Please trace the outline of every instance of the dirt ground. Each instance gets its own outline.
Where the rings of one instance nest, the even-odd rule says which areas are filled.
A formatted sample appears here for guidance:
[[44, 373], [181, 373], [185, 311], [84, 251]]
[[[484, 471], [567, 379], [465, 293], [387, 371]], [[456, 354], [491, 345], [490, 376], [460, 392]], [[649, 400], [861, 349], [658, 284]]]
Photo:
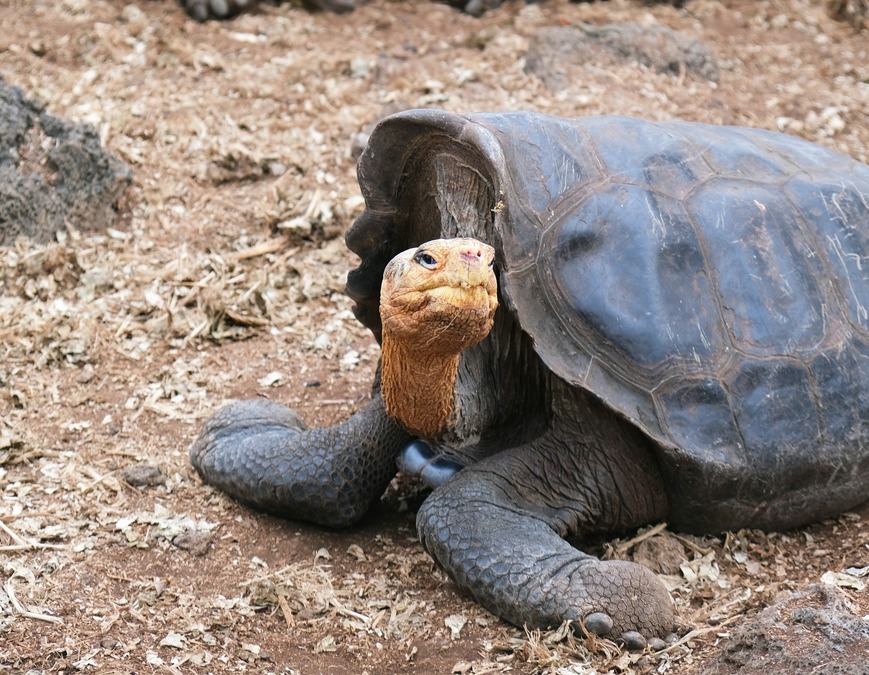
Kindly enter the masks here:
[[[613, 113], [747, 125], [792, 132], [869, 162], [869, 38], [828, 17], [820, 0], [688, 0], [681, 9], [623, 0], [585, 4], [511, 2], [479, 20], [422, 0], [374, 2], [348, 15], [310, 14], [287, 2], [223, 24], [190, 22], [172, 0], [0, 0], [0, 74], [59, 114], [95, 124], [107, 146], [135, 170], [117, 227], [103, 233], [66, 231], [47, 246], [24, 241], [0, 251], [0, 559], [0, 673], [495, 673], [698, 672], [713, 661], [734, 630], [784, 592], [822, 581], [839, 586], [864, 616], [869, 614], [865, 577], [869, 564], [869, 508], [789, 533], [738, 532], [719, 537], [685, 537], [658, 526], [594, 545], [600, 555], [632, 557], [653, 566], [671, 590], [689, 637], [660, 654], [624, 654], [608, 644], [579, 641], [561, 632], [527, 633], [503, 623], [457, 592], [414, 539], [413, 514], [421, 496], [414, 486], [397, 481], [374, 514], [350, 531], [335, 532], [254, 513], [203, 484], [187, 462], [187, 450], [204, 418], [231, 399], [264, 395], [298, 409], [312, 426], [333, 423], [364, 404], [379, 352], [373, 338], [356, 323], [341, 289], [353, 262], [340, 237], [362, 208], [352, 150], [366, 126], [385, 111], [401, 107], [441, 107], [456, 111], [531, 109], [562, 115]], [[522, 69], [529, 38], [542, 27], [628, 20], [668, 26], [706, 43], [716, 54], [720, 74], [717, 83], [688, 72], [658, 73], [635, 63], [587, 63], [556, 92]]]

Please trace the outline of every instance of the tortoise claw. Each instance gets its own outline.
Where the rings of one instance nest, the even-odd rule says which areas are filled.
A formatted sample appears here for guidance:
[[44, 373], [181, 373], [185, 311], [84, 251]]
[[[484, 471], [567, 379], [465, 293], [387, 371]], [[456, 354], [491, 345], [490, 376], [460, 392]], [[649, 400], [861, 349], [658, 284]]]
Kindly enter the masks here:
[[[630, 651], [640, 651], [648, 647], [656, 651], [666, 648], [667, 644], [661, 639], [656, 637], [648, 640], [638, 631], [627, 631], [614, 639]], [[584, 618], [582, 625], [586, 632], [601, 637], [611, 637], [614, 624], [612, 617], [604, 612], [593, 612]]]
[[226, 19], [231, 17], [246, 9], [252, 4], [252, 0], [183, 0], [183, 4], [185, 9], [188, 14], [197, 21], [202, 22], [212, 19]]
[[642, 651], [647, 645], [647, 640], [638, 631], [627, 631], [621, 635], [619, 641], [623, 643], [624, 647], [630, 651]]
[[662, 639], [657, 637], [653, 637], [647, 641], [647, 645], [652, 652], [658, 652], [664, 650], [669, 646], [666, 641]]
[[594, 634], [600, 637], [604, 637], [610, 634], [614, 625], [613, 620], [609, 615], [604, 612], [595, 612], [586, 616], [583, 621], [583, 628], [589, 633]]

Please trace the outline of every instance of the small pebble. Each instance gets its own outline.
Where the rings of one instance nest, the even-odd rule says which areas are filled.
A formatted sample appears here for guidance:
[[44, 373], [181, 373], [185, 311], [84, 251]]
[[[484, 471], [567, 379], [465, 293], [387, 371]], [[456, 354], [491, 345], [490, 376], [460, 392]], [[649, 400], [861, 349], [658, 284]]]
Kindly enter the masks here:
[[638, 659], [633, 665], [637, 672], [644, 672], [642, 673], [651, 672], [654, 666], [654, 663], [648, 655], [644, 654], [638, 658]]
[[103, 649], [110, 650], [119, 645], [120, 643], [117, 639], [111, 636], [107, 635], [100, 638], [100, 644]]
[[94, 368], [89, 362], [83, 366], [81, 370], [76, 376], [76, 382], [80, 384], [85, 384], [89, 382], [94, 378], [95, 372]]
[[202, 531], [192, 530], [181, 534], [172, 539], [172, 544], [179, 549], [185, 550], [196, 556], [201, 557], [207, 554], [210, 548], [212, 537], [211, 533]]
[[146, 20], [146, 15], [141, 9], [134, 4], [127, 4], [121, 11], [121, 19], [126, 22], [130, 23], [137, 22], [142, 22]]
[[137, 464], [126, 469], [123, 474], [124, 480], [133, 487], [147, 487], [165, 484], [167, 479], [164, 473], [158, 467], [142, 464]]

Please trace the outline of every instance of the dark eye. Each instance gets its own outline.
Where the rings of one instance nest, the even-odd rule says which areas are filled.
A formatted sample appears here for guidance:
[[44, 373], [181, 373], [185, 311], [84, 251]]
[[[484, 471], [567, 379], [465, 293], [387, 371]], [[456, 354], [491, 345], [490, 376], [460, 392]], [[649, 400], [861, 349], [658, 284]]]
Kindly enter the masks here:
[[415, 254], [414, 259], [417, 263], [428, 269], [434, 269], [437, 265], [436, 259], [427, 252], [422, 249]]

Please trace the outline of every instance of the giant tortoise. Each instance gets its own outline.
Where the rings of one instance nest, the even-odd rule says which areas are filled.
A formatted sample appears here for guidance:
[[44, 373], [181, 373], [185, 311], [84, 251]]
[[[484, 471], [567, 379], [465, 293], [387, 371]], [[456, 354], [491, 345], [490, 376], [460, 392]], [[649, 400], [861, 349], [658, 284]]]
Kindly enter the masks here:
[[332, 428], [306, 430], [295, 412], [263, 400], [235, 403], [214, 415], [191, 450], [192, 462], [206, 481], [263, 510], [332, 526], [351, 525], [378, 499], [400, 464], [435, 487], [418, 512], [417, 527], [424, 546], [456, 583], [492, 612], [517, 625], [550, 626], [567, 620], [634, 646], [670, 632], [674, 619], [670, 598], [653, 573], [631, 562], [598, 560], [569, 544], [594, 533], [621, 531], [661, 519], [686, 532], [717, 532], [739, 528], [787, 529], [831, 516], [869, 499], [869, 166], [804, 140], [766, 130], [607, 116], [563, 119], [532, 113], [462, 115], [418, 109], [389, 117], [376, 128], [357, 168], [367, 208], [346, 235], [347, 245], [362, 258], [346, 284], [358, 317], [382, 344], [382, 362], [370, 404]]

